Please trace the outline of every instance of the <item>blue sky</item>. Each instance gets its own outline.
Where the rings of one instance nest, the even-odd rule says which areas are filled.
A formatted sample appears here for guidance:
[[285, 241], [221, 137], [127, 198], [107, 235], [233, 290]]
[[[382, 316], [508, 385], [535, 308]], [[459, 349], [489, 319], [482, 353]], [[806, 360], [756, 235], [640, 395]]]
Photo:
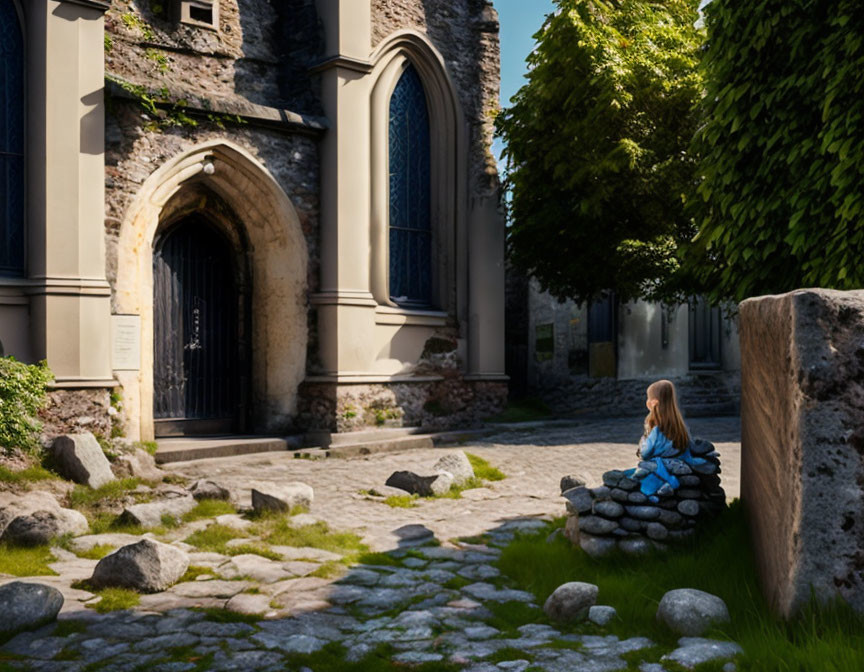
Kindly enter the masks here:
[[[553, 0], [495, 0], [494, 5], [499, 14], [501, 50], [501, 107], [508, 107], [510, 99], [524, 83], [524, 75], [527, 71], [525, 60], [534, 46], [533, 35], [542, 25], [546, 15], [554, 10]], [[500, 155], [500, 142], [496, 140], [493, 148], [496, 156]]]

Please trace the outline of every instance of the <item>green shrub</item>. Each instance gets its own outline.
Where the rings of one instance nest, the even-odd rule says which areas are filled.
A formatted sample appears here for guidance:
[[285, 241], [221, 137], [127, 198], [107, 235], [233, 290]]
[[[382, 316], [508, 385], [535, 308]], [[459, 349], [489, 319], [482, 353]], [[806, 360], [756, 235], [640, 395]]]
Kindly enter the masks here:
[[39, 449], [38, 436], [42, 425], [36, 418], [38, 412], [46, 403], [46, 386], [54, 377], [44, 361], [34, 365], [26, 365], [11, 357], [0, 357], [0, 449], [7, 453], [18, 450], [33, 454]]

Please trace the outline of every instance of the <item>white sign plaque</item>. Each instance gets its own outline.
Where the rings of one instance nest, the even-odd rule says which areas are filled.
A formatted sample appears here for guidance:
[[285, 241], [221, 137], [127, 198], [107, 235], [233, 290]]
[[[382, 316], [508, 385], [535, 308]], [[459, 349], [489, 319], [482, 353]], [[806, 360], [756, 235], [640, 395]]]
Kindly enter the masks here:
[[112, 315], [112, 370], [139, 370], [141, 357], [140, 336], [141, 328], [140, 315]]

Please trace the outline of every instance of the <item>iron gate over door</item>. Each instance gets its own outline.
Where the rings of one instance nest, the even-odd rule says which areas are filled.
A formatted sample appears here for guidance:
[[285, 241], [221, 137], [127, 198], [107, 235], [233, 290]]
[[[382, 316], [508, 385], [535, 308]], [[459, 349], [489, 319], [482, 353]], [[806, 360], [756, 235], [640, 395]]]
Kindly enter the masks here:
[[185, 219], [168, 231], [159, 241], [154, 252], [154, 417], [157, 435], [231, 432], [236, 430], [235, 421], [239, 401], [237, 291], [235, 286], [234, 255], [227, 239], [203, 218], [193, 216]]

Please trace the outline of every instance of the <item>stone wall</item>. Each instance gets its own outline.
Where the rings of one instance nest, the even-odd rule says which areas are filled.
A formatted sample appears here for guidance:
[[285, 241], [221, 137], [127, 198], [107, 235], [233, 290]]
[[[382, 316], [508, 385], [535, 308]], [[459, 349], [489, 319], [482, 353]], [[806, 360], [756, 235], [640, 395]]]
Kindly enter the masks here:
[[665, 467], [679, 480], [680, 488], [664, 494], [660, 491], [651, 499], [640, 491], [641, 480], [657, 469], [655, 461], [640, 462], [632, 475], [616, 469], [603, 474], [603, 485], [589, 489], [583, 485], [563, 491], [571, 518], [566, 527], [566, 532], [573, 543], [578, 544], [590, 555], [601, 556], [618, 549], [630, 554], [642, 554], [655, 548], [665, 549], [668, 542], [680, 541], [694, 534], [699, 521], [716, 515], [726, 507], [726, 495], [720, 484], [720, 467], [719, 456], [710, 442], [696, 439], [691, 446], [692, 455], [698, 460], [690, 464], [674, 458], [663, 459]]
[[754, 548], [766, 598], [777, 612], [788, 617], [808, 602], [812, 591], [821, 601], [841, 596], [859, 611], [864, 611], [864, 291], [842, 292], [816, 289], [750, 299], [740, 305], [740, 331], [742, 358], [742, 497], [750, 518]]
[[428, 430], [442, 430], [477, 426], [484, 419], [502, 412], [507, 400], [507, 386], [505, 382], [467, 381], [460, 376], [436, 381], [341, 385], [333, 383], [305, 383], [301, 386], [298, 425], [306, 430], [320, 430], [334, 432], [345, 432], [378, 427], [421, 427]]
[[490, 0], [372, 0], [372, 36], [373, 48], [386, 37], [399, 30], [412, 29], [426, 33], [444, 58], [449, 73], [455, 84], [469, 131], [470, 155], [470, 192], [482, 196], [494, 193], [498, 184], [497, 165], [491, 149], [495, 115], [499, 108], [500, 71], [499, 18]]
[[106, 439], [112, 436], [112, 427], [122, 427], [114, 419], [118, 412], [117, 408], [112, 406], [110, 390], [102, 388], [84, 389], [59, 389], [49, 390], [46, 406], [39, 412], [39, 419], [43, 423], [42, 434], [43, 443], [47, 443], [54, 437], [61, 434], [89, 432]]

